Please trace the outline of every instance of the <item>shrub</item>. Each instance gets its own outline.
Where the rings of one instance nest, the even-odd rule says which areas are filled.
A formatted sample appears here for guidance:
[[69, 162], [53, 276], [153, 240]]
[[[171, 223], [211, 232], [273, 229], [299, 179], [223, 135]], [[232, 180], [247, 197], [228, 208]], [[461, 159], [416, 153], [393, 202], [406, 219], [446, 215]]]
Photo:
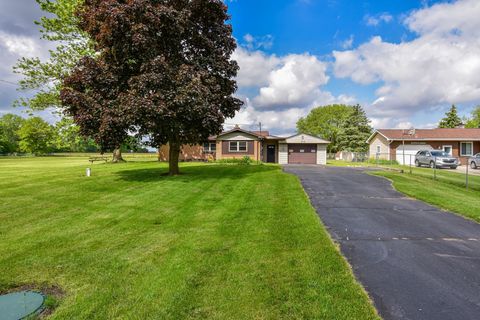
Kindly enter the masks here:
[[241, 158], [229, 158], [216, 160], [217, 163], [226, 164], [232, 164], [245, 165], [249, 165], [253, 163], [253, 161], [249, 156], [245, 156]]

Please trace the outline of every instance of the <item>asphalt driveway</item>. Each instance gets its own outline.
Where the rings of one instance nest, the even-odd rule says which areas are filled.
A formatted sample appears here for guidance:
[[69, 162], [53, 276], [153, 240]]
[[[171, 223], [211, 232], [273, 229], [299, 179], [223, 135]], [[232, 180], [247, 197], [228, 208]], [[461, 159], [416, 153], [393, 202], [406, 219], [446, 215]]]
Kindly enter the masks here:
[[329, 231], [333, 239], [339, 243], [342, 251], [352, 266], [355, 274], [371, 296], [381, 316], [385, 319], [425, 319], [434, 320], [453, 319], [457, 320], [480, 319], [480, 225], [453, 214], [442, 211], [419, 201], [409, 199], [394, 190], [388, 180], [366, 174], [362, 168], [325, 167], [321, 166], [285, 166], [285, 171], [295, 174], [300, 177], [303, 185], [319, 215]]

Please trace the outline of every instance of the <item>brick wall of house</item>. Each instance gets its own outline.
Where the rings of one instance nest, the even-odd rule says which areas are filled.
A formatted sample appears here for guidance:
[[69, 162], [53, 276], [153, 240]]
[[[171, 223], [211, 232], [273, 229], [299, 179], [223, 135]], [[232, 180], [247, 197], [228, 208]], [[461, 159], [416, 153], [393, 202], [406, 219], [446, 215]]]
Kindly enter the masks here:
[[[204, 161], [208, 160], [208, 154], [203, 152], [203, 145], [192, 145], [194, 146], [187, 145], [183, 145], [180, 152], [179, 159], [181, 161]], [[158, 151], [158, 157], [159, 161], [168, 161], [169, 157], [169, 144], [160, 147]]]
[[[452, 156], [458, 158], [463, 165], [467, 163], [469, 157], [460, 157], [460, 141], [422, 141], [422, 144], [428, 145], [437, 150], [443, 150], [443, 146], [452, 146]], [[396, 150], [401, 144], [402, 146], [402, 141], [393, 141], [390, 145], [390, 153], [391, 159], [396, 159]], [[480, 153], [480, 142], [476, 141], [477, 142], [473, 142], [473, 154]], [[411, 141], [405, 141], [405, 145], [422, 145], [417, 142]]]

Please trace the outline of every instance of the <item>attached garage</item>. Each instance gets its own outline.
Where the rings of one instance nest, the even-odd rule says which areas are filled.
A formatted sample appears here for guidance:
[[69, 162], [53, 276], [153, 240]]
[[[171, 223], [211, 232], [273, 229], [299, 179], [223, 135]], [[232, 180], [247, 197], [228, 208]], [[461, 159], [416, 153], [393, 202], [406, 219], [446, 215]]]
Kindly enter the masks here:
[[326, 164], [327, 154], [327, 146], [329, 142], [317, 137], [305, 134], [299, 134], [289, 137], [282, 141], [279, 141], [279, 164]]
[[288, 164], [316, 164], [317, 158], [317, 146], [314, 144], [288, 144]]
[[426, 144], [414, 145], [410, 144], [406, 144], [404, 145], [400, 145], [396, 150], [396, 158], [395, 158], [400, 165], [408, 165], [412, 164], [412, 166], [415, 162], [415, 156], [419, 150], [429, 150], [433, 149], [432, 146]]

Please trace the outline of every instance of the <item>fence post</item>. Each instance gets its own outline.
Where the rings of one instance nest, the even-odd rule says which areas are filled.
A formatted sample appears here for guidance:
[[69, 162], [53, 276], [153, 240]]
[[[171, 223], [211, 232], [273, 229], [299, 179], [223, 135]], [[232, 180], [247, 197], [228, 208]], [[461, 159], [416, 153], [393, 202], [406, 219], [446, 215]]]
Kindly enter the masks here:
[[436, 155], [434, 158], [434, 180], [436, 180]]
[[468, 191], [468, 187], [469, 179], [468, 181], [469, 175], [469, 167], [468, 162], [467, 160], [466, 169], [466, 188]]
[[411, 175], [412, 173], [412, 160], [411, 162], [412, 158], [412, 156], [410, 153], [409, 158], [409, 169]]

